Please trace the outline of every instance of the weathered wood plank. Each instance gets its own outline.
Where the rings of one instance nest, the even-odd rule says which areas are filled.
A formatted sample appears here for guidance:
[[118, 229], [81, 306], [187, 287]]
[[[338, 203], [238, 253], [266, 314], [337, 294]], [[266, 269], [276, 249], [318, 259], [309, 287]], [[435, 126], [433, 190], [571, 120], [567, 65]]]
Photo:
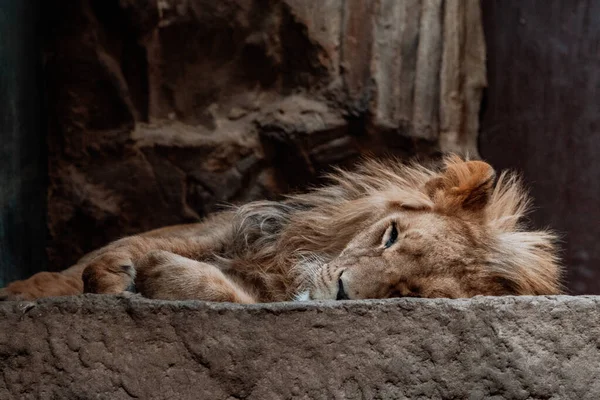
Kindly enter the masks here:
[[442, 0], [423, 0], [421, 13], [419, 45], [417, 53], [413, 121], [415, 128], [413, 136], [430, 140], [436, 140], [439, 135], [439, 106], [440, 64], [442, 57], [442, 50], [444, 46], [442, 40], [442, 20], [443, 4]]
[[533, 1], [511, 0], [483, 1], [483, 18], [488, 50], [489, 90], [483, 116], [480, 143], [482, 156], [499, 168], [512, 168], [523, 171], [535, 200], [536, 210], [532, 217], [534, 224], [541, 227], [550, 226], [563, 236], [564, 260], [567, 267], [568, 288], [575, 294], [599, 294], [600, 290], [600, 179], [600, 0], [537, 0]]

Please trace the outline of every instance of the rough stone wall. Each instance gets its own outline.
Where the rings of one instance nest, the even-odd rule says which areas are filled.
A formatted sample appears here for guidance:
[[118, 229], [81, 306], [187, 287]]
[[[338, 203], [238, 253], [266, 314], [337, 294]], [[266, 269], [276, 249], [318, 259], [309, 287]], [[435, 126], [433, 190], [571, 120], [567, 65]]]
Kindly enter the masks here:
[[223, 203], [237, 203], [260, 198], [269, 198], [315, 182], [322, 172], [334, 165], [351, 165], [362, 154], [407, 156], [416, 154], [431, 156], [442, 150], [467, 151], [476, 156], [477, 120], [481, 91], [485, 84], [483, 39], [478, 0], [219, 0], [59, 0], [45, 3], [45, 58], [48, 100], [49, 191], [48, 196], [49, 254], [51, 269], [63, 269], [88, 251], [119, 237], [169, 224], [196, 221]]
[[195, 302], [162, 302], [133, 298], [88, 295], [79, 297], [50, 299], [36, 303], [0, 303], [0, 399], [52, 399], [56, 398], [141, 399], [429, 399], [595, 399], [600, 397], [600, 331], [600, 299], [596, 297], [536, 297], [478, 298], [467, 300], [397, 299], [393, 300], [310, 303], [284, 303], [250, 306]]

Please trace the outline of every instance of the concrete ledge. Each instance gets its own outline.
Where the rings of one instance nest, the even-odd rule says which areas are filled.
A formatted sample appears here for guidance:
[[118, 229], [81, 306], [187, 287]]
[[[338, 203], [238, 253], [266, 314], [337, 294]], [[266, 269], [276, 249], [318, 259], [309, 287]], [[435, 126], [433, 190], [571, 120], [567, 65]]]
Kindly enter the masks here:
[[430, 300], [412, 299], [354, 302], [294, 303], [248, 306], [194, 302], [162, 302], [133, 298], [88, 295], [74, 298], [59, 298], [36, 302], [0, 303], [0, 399], [54, 398], [147, 399], [157, 398], [194, 399], [275, 399], [300, 398], [320, 399], [461, 398], [600, 398], [600, 297], [566, 297], [479, 298], [468, 300]]

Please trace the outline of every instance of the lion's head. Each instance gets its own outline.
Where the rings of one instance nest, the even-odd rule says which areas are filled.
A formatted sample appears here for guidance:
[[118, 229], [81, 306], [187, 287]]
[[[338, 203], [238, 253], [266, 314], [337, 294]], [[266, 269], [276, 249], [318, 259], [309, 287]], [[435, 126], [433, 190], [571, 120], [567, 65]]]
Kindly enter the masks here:
[[333, 255], [327, 261], [309, 269], [309, 285], [304, 295], [311, 299], [355, 299], [401, 297], [441, 297], [456, 298], [480, 295], [547, 295], [560, 293], [560, 268], [556, 260], [555, 238], [550, 232], [525, 230], [519, 223], [527, 209], [529, 200], [516, 176], [504, 172], [495, 183], [495, 173], [491, 166], [482, 161], [464, 161], [456, 157], [449, 157], [441, 169], [429, 169], [419, 166], [396, 165], [393, 169], [387, 164], [370, 162], [356, 173], [341, 172], [335, 177], [337, 184], [314, 193], [324, 205], [319, 211], [303, 213], [300, 230], [314, 242], [327, 243], [322, 251]]

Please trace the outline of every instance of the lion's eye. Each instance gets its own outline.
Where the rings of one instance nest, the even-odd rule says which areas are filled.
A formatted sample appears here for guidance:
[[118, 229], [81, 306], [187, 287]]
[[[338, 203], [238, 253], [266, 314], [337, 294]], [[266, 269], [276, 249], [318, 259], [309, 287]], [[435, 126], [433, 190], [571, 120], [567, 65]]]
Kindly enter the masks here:
[[398, 237], [398, 231], [395, 223], [392, 223], [390, 227], [386, 230], [383, 236], [382, 241], [384, 248], [388, 248], [392, 246], [396, 241]]

